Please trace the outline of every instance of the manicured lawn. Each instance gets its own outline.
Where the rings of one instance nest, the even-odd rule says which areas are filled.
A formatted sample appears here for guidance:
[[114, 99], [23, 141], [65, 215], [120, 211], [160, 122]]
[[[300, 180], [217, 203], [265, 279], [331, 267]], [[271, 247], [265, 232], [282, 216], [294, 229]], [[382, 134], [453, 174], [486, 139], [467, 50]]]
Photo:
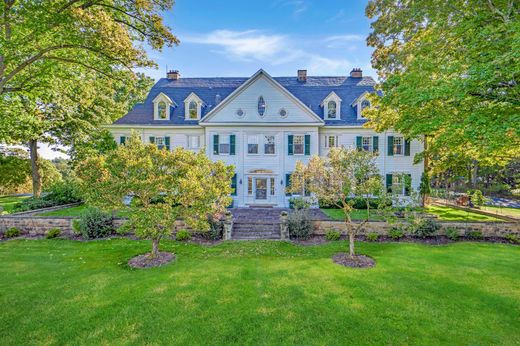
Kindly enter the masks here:
[[130, 270], [125, 263], [128, 259], [149, 250], [150, 242], [118, 239], [83, 242], [60, 240], [13, 240], [0, 243], [0, 345], [39, 344], [212, 344], [216, 345], [245, 344], [265, 345], [284, 344], [304, 345], [367, 344], [520, 344], [520, 313], [520, 246], [476, 243], [459, 243], [447, 246], [389, 243], [358, 243], [358, 250], [377, 259], [376, 268], [363, 270], [345, 268], [332, 263], [331, 256], [347, 247], [345, 241], [316, 246], [300, 246], [284, 242], [229, 242], [210, 247], [164, 241], [161, 249], [176, 252], [177, 261], [161, 268], [142, 270]]
[[[344, 219], [344, 214], [341, 209], [332, 209], [322, 208], [321, 210], [328, 216], [331, 218], [335, 220], [339, 220], [343, 221]], [[355, 209], [351, 214], [352, 221], [353, 220], [365, 220], [367, 217], [367, 210], [359, 210]], [[370, 213], [370, 220], [377, 221], [381, 221], [384, 219], [379, 215], [377, 215], [375, 210], [371, 210]]]
[[498, 214], [499, 215], [512, 216], [510, 217], [520, 218], [520, 208], [505, 207], [487, 206], [482, 206], [481, 209], [487, 211]]
[[489, 216], [466, 211], [453, 208], [445, 206], [428, 206], [425, 210], [429, 213], [438, 215], [440, 221], [456, 221], [479, 222], [503, 222], [504, 220]]
[[25, 199], [30, 198], [26, 196], [0, 196], [0, 205], [3, 209], [9, 213], [11, 213], [14, 207]]

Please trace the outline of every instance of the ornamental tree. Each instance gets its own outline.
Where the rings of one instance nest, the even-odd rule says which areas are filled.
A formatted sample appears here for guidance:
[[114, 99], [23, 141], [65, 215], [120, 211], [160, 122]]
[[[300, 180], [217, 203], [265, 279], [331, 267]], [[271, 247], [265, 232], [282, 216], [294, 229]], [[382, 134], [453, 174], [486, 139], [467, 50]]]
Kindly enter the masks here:
[[[234, 168], [226, 165], [222, 161], [212, 162], [201, 150], [198, 154], [180, 147], [172, 151], [160, 149], [154, 144], [144, 144], [135, 133], [125, 144], [106, 154], [90, 158], [79, 164], [76, 171], [80, 180], [86, 203], [104, 210], [115, 211], [124, 211], [128, 216], [128, 220], [121, 229], [123, 231], [132, 230], [138, 237], [152, 240], [152, 256], [158, 255], [160, 238], [171, 235], [176, 219], [182, 219], [190, 228], [202, 231], [209, 230], [208, 216], [223, 212], [226, 206], [231, 203], [231, 180]], [[132, 202], [128, 206], [123, 203], [125, 196], [133, 196]]]
[[343, 211], [345, 223], [349, 237], [349, 253], [351, 257], [355, 256], [354, 242], [356, 233], [367, 223], [368, 217], [360, 223], [353, 224], [351, 214], [354, 209], [354, 202], [350, 197], [360, 197], [366, 201], [367, 209], [370, 207], [369, 203], [371, 198], [380, 194], [383, 188], [382, 180], [375, 162], [375, 157], [373, 153], [356, 149], [332, 148], [327, 157], [313, 156], [307, 165], [298, 163], [292, 176], [289, 191], [296, 193], [301, 192], [304, 188], [320, 200], [328, 204], [332, 204]]

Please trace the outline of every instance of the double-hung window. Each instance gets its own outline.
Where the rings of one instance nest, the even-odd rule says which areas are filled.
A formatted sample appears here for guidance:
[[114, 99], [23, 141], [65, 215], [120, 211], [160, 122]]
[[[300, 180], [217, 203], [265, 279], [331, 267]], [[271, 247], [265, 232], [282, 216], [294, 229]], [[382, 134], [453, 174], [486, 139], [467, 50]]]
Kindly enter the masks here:
[[393, 151], [394, 155], [403, 155], [404, 153], [404, 141], [403, 137], [394, 137], [393, 140]]
[[248, 149], [248, 154], [256, 154], [260, 153], [258, 151], [259, 143], [258, 136], [256, 135], [251, 135], [253, 136], [248, 136], [248, 146], [247, 151]]
[[273, 135], [266, 135], [264, 138], [264, 154], [275, 154], [275, 136]]
[[191, 149], [199, 149], [200, 147], [200, 136], [188, 136], [188, 148]]
[[362, 149], [365, 151], [372, 151], [372, 137], [368, 136], [363, 136], [362, 139]]
[[304, 136], [302, 135], [294, 135], [293, 140], [294, 153], [295, 155], [299, 154], [303, 155], [304, 153]]
[[229, 154], [230, 152], [230, 137], [228, 136], [220, 136], [219, 141], [219, 153], [222, 154]]
[[338, 137], [336, 136], [325, 136], [325, 147], [327, 148], [331, 148], [338, 147]]

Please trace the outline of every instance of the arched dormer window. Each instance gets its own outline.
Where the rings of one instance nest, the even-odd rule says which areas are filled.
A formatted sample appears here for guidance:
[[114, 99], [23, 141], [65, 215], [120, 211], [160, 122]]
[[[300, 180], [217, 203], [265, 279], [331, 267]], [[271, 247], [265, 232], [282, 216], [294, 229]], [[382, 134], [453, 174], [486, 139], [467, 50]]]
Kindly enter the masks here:
[[265, 114], [266, 108], [266, 103], [263, 97], [264, 96], [260, 96], [258, 100], [258, 113], [261, 117], [262, 116]]
[[195, 101], [191, 101], [189, 104], [189, 118], [192, 119], [198, 119], [198, 109], [197, 104]]
[[361, 110], [365, 109], [366, 108], [370, 107], [370, 102], [367, 100], [363, 100], [361, 104]]
[[329, 101], [327, 106], [328, 110], [327, 109], [328, 118], [331, 119], [335, 119], [337, 114], [337, 106], [336, 102], [331, 100], [332, 101]]
[[203, 107], [204, 106], [204, 102], [195, 93], [191, 93], [184, 101], [185, 107], [185, 119], [188, 120], [197, 120], [201, 119], [202, 106]]
[[164, 101], [160, 101], [158, 104], [158, 118], [162, 120], [163, 120], [167, 118], [166, 110], [166, 106], [167, 107], [165, 102]]
[[331, 92], [323, 101], [321, 105], [324, 111], [324, 120], [339, 120], [341, 117], [341, 104], [342, 100], [335, 92]]
[[356, 108], [357, 114], [357, 119], [360, 120], [365, 120], [362, 113], [365, 108], [367, 108], [371, 107], [371, 104], [367, 97], [370, 93], [366, 91], [360, 95], [352, 102], [351, 106]]
[[153, 101], [154, 107], [154, 120], [169, 120], [170, 118], [170, 113], [171, 107], [175, 107], [176, 106], [175, 102], [170, 99], [167, 95], [161, 92], [157, 96]]

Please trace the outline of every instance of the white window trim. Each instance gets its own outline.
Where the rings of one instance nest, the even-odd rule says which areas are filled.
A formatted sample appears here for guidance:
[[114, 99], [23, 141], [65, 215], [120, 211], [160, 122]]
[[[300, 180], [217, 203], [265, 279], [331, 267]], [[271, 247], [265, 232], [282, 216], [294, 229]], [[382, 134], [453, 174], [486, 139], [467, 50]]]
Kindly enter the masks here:
[[328, 148], [332, 148], [329, 145], [329, 139], [330, 137], [334, 137], [335, 139], [335, 146], [336, 148], [339, 147], [339, 143], [338, 142], [339, 138], [338, 135], [325, 135], [324, 142], [324, 147], [330, 149]]
[[[154, 120], [165, 121], [170, 120], [170, 110], [172, 106], [175, 106], [175, 103], [165, 94], [161, 92], [157, 95], [153, 101], [154, 107]], [[160, 102], [165, 102], [166, 104], [166, 118], [163, 119], [159, 117], [159, 111], [158, 107]]]
[[[252, 156], [256, 156], [260, 155], [260, 146], [261, 146], [260, 142], [263, 142], [260, 140], [260, 136], [263, 136], [259, 134], [249, 134], [247, 135], [246, 146], [246, 151], [247, 155]], [[257, 146], [257, 153], [249, 153], [249, 144], [256, 144]], [[252, 137], [256, 137], [256, 142], [258, 143], [249, 143], [250, 138], [254, 138]]]
[[[264, 155], [271, 156], [276, 156], [277, 154], [277, 145], [276, 140], [277, 142], [277, 136], [273, 134], [264, 134], [262, 135], [263, 141], [263, 151]], [[274, 139], [274, 153], [266, 153], [265, 150], [265, 146], [267, 143], [266, 138], [264, 138], [268, 136], [272, 136]]]
[[[404, 156], [405, 146], [405, 140], [403, 136], [394, 136], [393, 142], [392, 145], [393, 156]], [[397, 138], [400, 138], [401, 140], [401, 152], [400, 154], [396, 153], [395, 148], [395, 142]]]
[[[293, 155], [300, 156], [306, 155], [305, 154], [305, 134], [293, 134]], [[296, 153], [296, 137], [301, 137], [303, 141], [302, 144], [302, 153]]]
[[361, 104], [362, 106], [363, 101], [367, 100], [367, 98], [368, 92], [366, 92], [358, 98], [356, 103], [357, 115], [357, 119], [360, 120], [366, 120], [366, 118], [362, 116], [362, 109]]
[[[201, 136], [199, 135], [188, 135], [187, 138], [187, 148], [190, 149], [200, 149], [201, 147]], [[196, 147], [192, 146], [192, 139], [194, 138], [198, 138], [198, 146]]]
[[[214, 133], [217, 134], [219, 136], [219, 156], [232, 156], [230, 155], [231, 149], [231, 143], [230, 136], [234, 133]], [[229, 146], [229, 150], [226, 154], [221, 151], [221, 147], [220, 146], [223, 144], [228, 144]], [[227, 139], [227, 143], [224, 143], [222, 142], [222, 138], [226, 138]]]
[[[193, 121], [200, 120], [201, 118], [201, 112], [202, 108], [204, 105], [204, 103], [200, 97], [193, 92], [184, 100], [185, 112], [185, 120], [189, 120]], [[197, 117], [196, 119], [190, 118], [189, 108], [189, 104], [193, 101], [197, 104]]]
[[[341, 120], [341, 105], [342, 99], [334, 92], [332, 92], [322, 101], [321, 106], [323, 107], [324, 113], [324, 119], [327, 120]], [[336, 102], [336, 117], [334, 118], [329, 118], [328, 111], [328, 104], [331, 100], [332, 101]]]

